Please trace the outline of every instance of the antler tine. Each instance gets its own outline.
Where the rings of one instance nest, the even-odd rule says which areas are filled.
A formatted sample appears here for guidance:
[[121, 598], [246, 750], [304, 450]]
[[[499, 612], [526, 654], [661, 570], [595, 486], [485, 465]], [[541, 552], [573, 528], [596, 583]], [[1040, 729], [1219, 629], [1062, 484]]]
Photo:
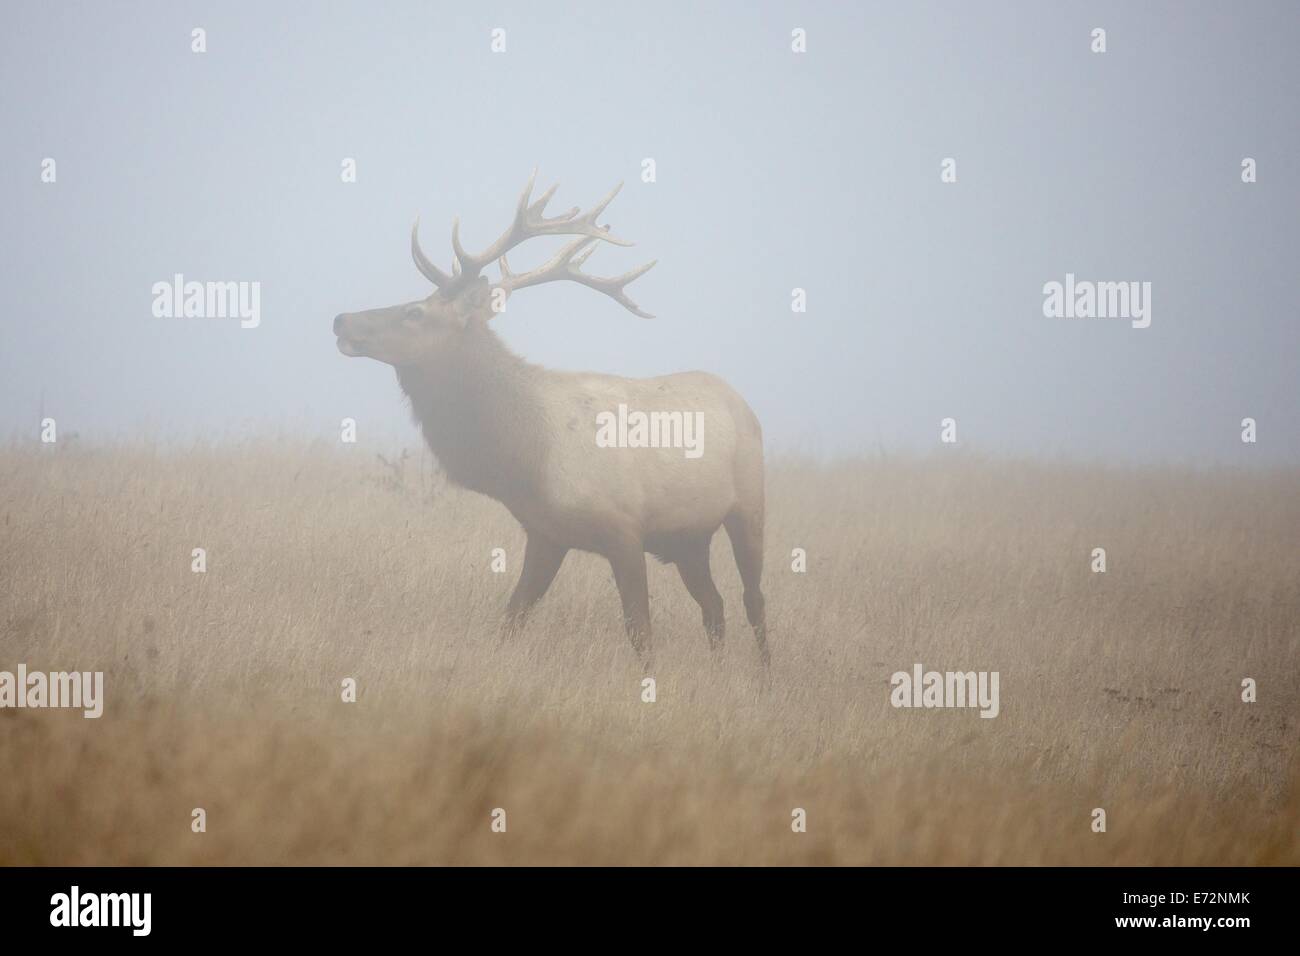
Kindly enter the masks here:
[[611, 235], [607, 228], [597, 224], [596, 220], [617, 194], [622, 184], [618, 185], [588, 212], [580, 215], [577, 207], [557, 216], [548, 218], [542, 213], [557, 187], [552, 185], [535, 203], [529, 204], [535, 172], [520, 198], [514, 220], [509, 228], [481, 254], [470, 254], [464, 249], [459, 236], [459, 220], [454, 221], [452, 232], [453, 250], [461, 265], [463, 275], [474, 277], [484, 267], [528, 239], [548, 235], [573, 235], [591, 237], [622, 246], [631, 246], [630, 242]]
[[[451, 238], [454, 255], [453, 270], [458, 278], [461, 274], [476, 276], [482, 267], [505, 251], [511, 243], [516, 244], [525, 237], [517, 238], [528, 222], [532, 213], [540, 213], [556, 190], [556, 185], [551, 186], [536, 203], [530, 204], [531, 194], [534, 187], [538, 169], [534, 167], [517, 201], [515, 216], [508, 230], [481, 256], [472, 256], [462, 246], [459, 235], [459, 216], [453, 219]], [[491, 254], [499, 246], [505, 246], [496, 254]]]
[[453, 269], [458, 273], [463, 272], [463, 264], [470, 262], [472, 258], [464, 249], [460, 243], [459, 232], [459, 216], [453, 218], [451, 237], [451, 241], [454, 255], [453, 264]]
[[630, 247], [634, 243], [609, 235], [609, 227], [600, 225], [595, 221], [604, 211], [621, 190], [623, 183], [621, 182], [616, 185], [586, 213], [579, 216], [580, 209], [576, 206], [561, 216], [545, 221], [547, 225], [551, 223], [561, 223], [571, 226], [580, 226], [582, 229], [566, 230], [551, 230], [555, 234], [579, 234], [601, 239], [615, 245]]
[[611, 297], [622, 305], [629, 311], [642, 318], [653, 319], [653, 315], [642, 310], [624, 291], [625, 286], [651, 269], [657, 264], [657, 260], [650, 261], [617, 277], [607, 278], [592, 276], [575, 270], [569, 278]]
[[559, 221], [572, 218], [580, 211], [578, 207], [573, 207], [566, 212], [547, 220], [541, 215], [558, 188], [558, 184], [554, 184], [528, 208], [528, 213], [546, 221]]
[[[583, 236], [568, 243], [543, 265], [523, 273], [514, 273], [510, 271], [506, 255], [499, 256], [498, 262], [501, 278], [498, 284], [509, 292], [522, 288], [562, 278], [563, 267], [574, 259], [576, 254], [586, 246], [594, 245], [596, 238]], [[590, 254], [589, 250], [581, 255], [583, 260]]]
[[[518, 199], [514, 217], [508, 229], [480, 254], [471, 254], [464, 247], [459, 236], [459, 217], [452, 221], [451, 240], [454, 256], [451, 276], [431, 263], [420, 249], [416, 237], [418, 226], [413, 230], [412, 251], [417, 267], [448, 297], [454, 296], [479, 275], [483, 268], [494, 260], [501, 261], [508, 252], [528, 239], [541, 236], [564, 235], [581, 237], [585, 240], [603, 241], [622, 246], [632, 246], [631, 242], [612, 235], [607, 226], [596, 222], [624, 185], [620, 182], [587, 212], [583, 214], [577, 206], [555, 217], [544, 216], [546, 207], [558, 188], [554, 184], [533, 202], [531, 198], [537, 174], [534, 169]], [[565, 247], [569, 256], [575, 255], [584, 242]], [[635, 312], [636, 306], [625, 304]]]
[[621, 190], [624, 184], [620, 181], [602, 198], [584, 218], [595, 226], [595, 220], [608, 206]]
[[535, 166], [530, 174], [529, 178], [519, 198], [516, 215], [516, 219], [522, 218], [526, 213], [529, 207], [529, 200], [534, 186], [538, 170]]
[[643, 311], [624, 291], [625, 287], [657, 264], [657, 259], [615, 277], [598, 277], [581, 272], [579, 268], [595, 250], [599, 236], [582, 236], [564, 247], [544, 265], [528, 272], [517, 274], [510, 272], [505, 255], [499, 258], [501, 274], [500, 287], [505, 289], [508, 295], [517, 289], [552, 281], [572, 280], [609, 296], [639, 317], [650, 318], [655, 316]]
[[426, 257], [420, 246], [418, 236], [419, 219], [417, 218], [413, 225], [411, 236], [411, 248], [413, 259], [419, 271], [435, 285], [440, 288], [448, 288], [452, 283], [452, 277], [446, 274]]

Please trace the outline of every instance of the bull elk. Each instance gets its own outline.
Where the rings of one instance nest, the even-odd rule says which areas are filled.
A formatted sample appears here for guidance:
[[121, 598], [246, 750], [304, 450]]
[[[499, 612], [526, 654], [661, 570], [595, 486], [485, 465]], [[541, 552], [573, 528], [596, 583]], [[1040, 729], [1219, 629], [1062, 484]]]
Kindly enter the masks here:
[[[452, 223], [453, 271], [444, 273], [420, 248], [417, 219], [410, 238], [415, 266], [437, 289], [427, 299], [335, 317], [334, 328], [343, 355], [369, 357], [393, 366], [427, 443], [453, 482], [501, 502], [527, 532], [522, 572], [506, 608], [506, 632], [514, 632], [549, 587], [570, 548], [597, 553], [609, 560], [621, 600], [627, 634], [642, 660], [647, 660], [651, 633], [645, 552], [676, 566], [689, 593], [700, 606], [710, 647], [719, 650], [724, 636], [723, 602], [710, 573], [710, 542], [719, 525], [726, 528], [743, 584], [743, 602], [765, 666], [769, 659], [761, 582], [764, 518], [764, 469], [760, 423], [744, 400], [719, 377], [696, 371], [644, 379], [550, 370], [525, 361], [508, 350], [488, 324], [515, 291], [548, 282], [570, 280], [607, 295], [637, 316], [649, 318], [625, 293], [625, 287], [655, 264], [651, 262], [614, 278], [601, 278], [579, 270], [600, 241], [628, 247], [596, 221], [622, 186], [616, 186], [586, 214], [575, 208], [551, 218], [543, 214], [556, 186], [531, 202], [535, 171], [521, 194], [511, 226], [483, 252], [472, 255], [461, 246], [458, 219]], [[624, 406], [647, 413], [693, 411], [707, 430], [707, 452], [693, 459], [670, 447], [604, 448], [593, 439], [598, 414]], [[506, 254], [529, 239], [548, 236], [575, 237], [537, 270], [510, 272]], [[501, 272], [496, 284], [479, 273], [495, 259]]]

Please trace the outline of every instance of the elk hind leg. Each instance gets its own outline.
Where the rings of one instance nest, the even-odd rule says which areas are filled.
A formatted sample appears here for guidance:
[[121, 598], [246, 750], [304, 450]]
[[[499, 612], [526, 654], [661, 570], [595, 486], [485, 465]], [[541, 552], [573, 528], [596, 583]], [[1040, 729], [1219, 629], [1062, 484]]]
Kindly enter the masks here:
[[770, 653], [767, 642], [767, 630], [765, 614], [765, 601], [761, 588], [763, 557], [763, 518], [761, 510], [733, 511], [724, 521], [743, 585], [743, 600], [748, 620], [753, 629], [761, 660], [765, 667], [770, 664]]
[[711, 650], [717, 653], [721, 650], [725, 634], [725, 621], [723, 600], [712, 578], [710, 570], [710, 549], [711, 535], [700, 538], [694, 538], [683, 546], [675, 561], [682, 580], [692, 597], [700, 605], [703, 623]]

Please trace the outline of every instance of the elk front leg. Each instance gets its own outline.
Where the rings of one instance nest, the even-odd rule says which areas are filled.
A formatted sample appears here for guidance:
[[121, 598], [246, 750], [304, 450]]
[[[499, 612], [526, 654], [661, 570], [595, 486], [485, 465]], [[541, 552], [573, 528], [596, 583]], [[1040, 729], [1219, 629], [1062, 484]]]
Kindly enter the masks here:
[[522, 626], [529, 612], [545, 593], [554, 579], [569, 549], [530, 532], [527, 538], [523, 566], [519, 580], [507, 606], [502, 634], [503, 638], [514, 635]]
[[648, 665], [650, 657], [650, 639], [651, 635], [647, 575], [643, 545], [639, 542], [624, 542], [613, 549], [608, 556], [622, 603], [625, 627], [631, 643], [644, 664]]

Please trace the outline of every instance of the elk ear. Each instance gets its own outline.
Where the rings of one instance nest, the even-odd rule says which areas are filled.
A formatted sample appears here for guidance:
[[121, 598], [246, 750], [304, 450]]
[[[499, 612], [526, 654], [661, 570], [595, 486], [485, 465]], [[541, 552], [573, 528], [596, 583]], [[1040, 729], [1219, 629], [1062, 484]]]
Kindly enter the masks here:
[[490, 283], [486, 276], [478, 276], [471, 285], [458, 296], [455, 302], [456, 311], [463, 325], [475, 318], [489, 313], [490, 305]]

